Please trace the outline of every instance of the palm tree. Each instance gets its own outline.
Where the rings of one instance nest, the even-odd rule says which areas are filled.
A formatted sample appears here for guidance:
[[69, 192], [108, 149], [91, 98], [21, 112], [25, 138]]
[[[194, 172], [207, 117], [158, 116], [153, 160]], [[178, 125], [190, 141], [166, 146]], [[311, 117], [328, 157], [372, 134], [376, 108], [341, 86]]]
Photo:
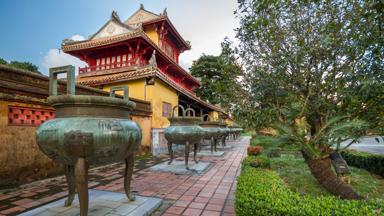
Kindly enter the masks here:
[[[327, 121], [315, 134], [311, 135], [309, 128], [310, 128], [305, 117], [298, 117], [289, 125], [278, 124], [273, 127], [277, 132], [277, 135], [273, 136], [258, 136], [256, 139], [256, 143], [264, 144], [266, 145], [293, 146], [297, 147], [302, 154], [312, 174], [325, 189], [331, 193], [344, 199], [362, 199], [363, 197], [356, 192], [353, 187], [341, 180], [332, 169], [331, 164], [330, 154], [335, 151], [340, 150], [340, 143], [346, 140], [351, 140], [351, 144], [357, 142], [362, 133], [367, 126], [366, 122], [356, 119], [350, 120], [346, 117], [335, 117]], [[336, 149], [331, 147], [337, 145]]]

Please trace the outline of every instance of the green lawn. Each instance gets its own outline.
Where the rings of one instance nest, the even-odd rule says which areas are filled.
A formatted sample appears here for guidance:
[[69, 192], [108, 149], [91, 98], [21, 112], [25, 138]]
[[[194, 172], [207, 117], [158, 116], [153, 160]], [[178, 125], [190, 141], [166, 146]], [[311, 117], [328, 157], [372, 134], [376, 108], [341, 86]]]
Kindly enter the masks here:
[[[309, 169], [304, 161], [303, 157], [298, 157], [292, 154], [282, 154], [281, 157], [271, 158], [271, 169], [277, 171], [282, 179], [285, 181], [291, 190], [310, 195], [331, 195], [318, 184], [316, 180], [311, 174]], [[372, 174], [366, 170], [353, 167], [351, 167], [352, 171], [351, 180], [351, 185], [361, 194], [369, 197], [370, 198], [383, 198], [384, 190], [384, 179], [377, 175]]]
[[245, 131], [241, 133], [241, 136], [249, 136], [256, 135], [256, 132], [254, 131]]

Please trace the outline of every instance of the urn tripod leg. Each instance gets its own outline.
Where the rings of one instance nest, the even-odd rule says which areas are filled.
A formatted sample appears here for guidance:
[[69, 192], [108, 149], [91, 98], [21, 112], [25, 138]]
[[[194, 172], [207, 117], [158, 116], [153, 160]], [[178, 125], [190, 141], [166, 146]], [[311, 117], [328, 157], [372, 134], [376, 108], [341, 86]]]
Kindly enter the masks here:
[[172, 163], [173, 159], [173, 153], [172, 146], [172, 142], [169, 142], [167, 143], [168, 147], [168, 151], [170, 156], [170, 162], [169, 160], [168, 165], [170, 165]]
[[130, 189], [130, 188], [132, 177], [134, 166], [134, 154], [130, 155], [125, 159], [126, 166], [125, 168], [124, 181], [124, 186], [126, 195], [130, 201], [134, 201], [135, 200], [135, 196], [132, 193]]
[[214, 139], [214, 151], [217, 152], [217, 139]]
[[68, 196], [66, 200], [65, 201], [65, 206], [71, 206], [72, 203], [74, 199], [76, 190], [76, 184], [75, 179], [74, 166], [72, 165], [64, 165], [65, 170], [65, 174], [67, 182], [68, 188]]
[[198, 161], [197, 158], [196, 158], [199, 145], [200, 144], [196, 143], [194, 145], [194, 160], [197, 165]]
[[186, 169], [189, 169], [188, 164], [189, 157], [190, 145], [189, 141], [186, 141], [185, 148], [185, 163]]
[[75, 164], [75, 169], [76, 189], [77, 189], [80, 206], [80, 216], [87, 216], [88, 212], [88, 205], [89, 201], [88, 192], [88, 165], [85, 159], [86, 158], [78, 158]]

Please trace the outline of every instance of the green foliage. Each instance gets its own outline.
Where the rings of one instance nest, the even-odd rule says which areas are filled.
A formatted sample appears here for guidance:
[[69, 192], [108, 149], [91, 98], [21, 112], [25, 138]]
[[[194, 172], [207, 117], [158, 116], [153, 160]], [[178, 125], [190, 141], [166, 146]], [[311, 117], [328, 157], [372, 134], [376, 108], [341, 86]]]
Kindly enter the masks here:
[[324, 125], [327, 120], [335, 116], [346, 115], [351, 119], [359, 119], [370, 123], [371, 129], [378, 133], [383, 130], [384, 118], [384, 72], [384, 34], [382, 34], [383, 12], [383, 3], [379, 1], [368, 0], [332, 1], [323, 0], [317, 1], [281, 1], [259, 0], [239, 0], [239, 7], [236, 13], [240, 20], [240, 26], [237, 30], [237, 38], [240, 43], [235, 51], [242, 63], [244, 70], [244, 85], [248, 103], [240, 104], [234, 112], [236, 118], [244, 119], [246, 123], [255, 128], [267, 127], [276, 122], [282, 122], [290, 124], [297, 118], [306, 117], [309, 132], [313, 135]]
[[342, 157], [346, 160], [347, 164], [353, 166], [365, 169], [371, 172], [381, 176], [384, 177], [384, 155], [374, 154], [356, 151], [350, 150], [349, 151], [345, 151], [341, 152]]
[[0, 64], [2, 65], [6, 65], [9, 63], [7, 61], [2, 58], [0, 58]]
[[268, 157], [262, 156], [257, 156], [254, 160], [250, 162], [250, 166], [254, 167], [255, 168], [269, 168], [271, 164], [270, 159]]
[[[332, 196], [331, 193], [327, 192], [312, 175], [307, 165], [302, 157], [296, 152], [284, 152], [281, 157], [275, 158], [270, 158], [271, 165], [269, 169], [276, 171], [290, 189], [301, 194], [312, 196], [317, 196], [321, 195]], [[384, 190], [384, 179], [379, 176], [373, 174], [364, 169], [357, 168], [353, 166], [350, 166], [352, 173], [347, 178], [349, 179], [350, 183], [356, 190], [360, 194], [365, 197], [372, 198], [383, 198]]]
[[274, 149], [270, 149], [272, 150], [268, 151], [267, 155], [269, 158], [273, 158], [280, 157], [281, 155], [281, 150], [280, 148], [276, 148]]
[[12, 67], [13, 67], [26, 70], [29, 71], [37, 73], [40, 73], [37, 66], [29, 62], [23, 62], [15, 61], [11, 61], [8, 65]]
[[241, 73], [241, 68], [237, 65], [232, 57], [227, 54], [231, 52], [224, 51], [229, 48], [224, 45], [226, 43], [223, 43], [223, 49], [222, 54], [218, 56], [208, 55], [203, 54], [198, 60], [194, 61], [192, 66], [190, 69], [192, 75], [196, 77], [201, 78], [202, 87], [196, 90], [196, 94], [203, 99], [207, 100], [211, 103], [216, 104], [220, 104], [224, 108], [229, 111], [231, 110], [234, 103], [236, 103], [236, 99], [241, 99], [242, 92], [239, 84], [237, 80]]
[[294, 216], [303, 215], [341, 215], [345, 216], [360, 215], [382, 215], [384, 212], [384, 205], [382, 200], [378, 199], [366, 201], [352, 201], [342, 200], [336, 197], [330, 196], [322, 196], [316, 197], [301, 195], [299, 193], [289, 190], [275, 171], [261, 169], [257, 169], [248, 167], [244, 169], [238, 179], [237, 188], [235, 195], [235, 199], [236, 215], [244, 216], [253, 215], [290, 215]]
[[345, 141], [347, 139], [351, 139], [356, 142], [363, 134], [368, 126], [366, 122], [356, 119], [348, 120], [348, 117], [339, 117], [337, 116], [326, 121], [323, 126], [319, 128], [314, 135], [308, 133], [310, 129], [305, 118], [296, 119], [292, 125], [276, 124], [273, 126], [277, 132], [277, 136], [258, 136], [254, 139], [253, 143], [270, 146], [279, 147], [295, 146], [312, 158], [319, 158], [328, 155], [330, 146], [336, 145], [339, 146], [341, 142]]
[[241, 136], [250, 136], [252, 137], [256, 136], [256, 132], [252, 130], [247, 131], [241, 132]]
[[245, 158], [242, 165], [242, 169], [246, 169], [245, 168], [250, 166], [256, 168], [269, 168], [271, 164], [270, 159], [268, 157], [262, 156], [249, 156]]
[[32, 72], [39, 73], [40, 75], [40, 73], [37, 66], [29, 62], [12, 61], [9, 63], [5, 60], [1, 58], [0, 59], [0, 64], [4, 65], [8, 65], [8, 66], [25, 70]]

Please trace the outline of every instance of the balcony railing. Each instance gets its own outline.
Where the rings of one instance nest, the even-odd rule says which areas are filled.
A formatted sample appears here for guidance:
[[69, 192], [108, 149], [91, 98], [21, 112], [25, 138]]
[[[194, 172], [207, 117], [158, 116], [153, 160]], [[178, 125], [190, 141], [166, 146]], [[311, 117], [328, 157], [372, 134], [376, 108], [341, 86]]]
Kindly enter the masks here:
[[95, 65], [93, 66], [79, 67], [79, 73], [80, 75], [83, 74], [90, 72], [105, 70], [115, 69], [119, 68], [128, 67], [135, 67], [133, 66], [141, 67], [146, 65], [146, 64], [142, 62], [138, 64], [134, 61], [130, 60], [131, 61], [114, 62], [112, 63]]

